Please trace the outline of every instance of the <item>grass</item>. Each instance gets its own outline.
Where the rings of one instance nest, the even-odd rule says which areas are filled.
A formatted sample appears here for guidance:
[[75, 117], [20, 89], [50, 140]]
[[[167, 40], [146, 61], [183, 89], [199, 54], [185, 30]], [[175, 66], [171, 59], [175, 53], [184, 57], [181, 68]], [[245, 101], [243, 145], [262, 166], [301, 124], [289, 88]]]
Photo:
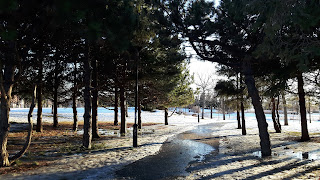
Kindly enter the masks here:
[[[92, 142], [92, 148], [89, 150], [82, 146], [82, 137], [83, 136], [72, 130], [73, 124], [72, 122], [59, 122], [59, 126], [55, 129], [51, 124], [47, 123], [43, 123], [43, 132], [37, 132], [33, 131], [32, 139], [31, 144], [28, 150], [22, 158], [16, 162], [14, 166], [4, 168], [0, 168], [0, 174], [4, 174], [11, 173], [27, 171], [33, 169], [48, 165], [53, 161], [68, 155], [76, 154], [93, 151], [100, 150], [116, 148], [109, 145], [108, 140], [116, 138], [123, 138], [116, 135], [100, 135], [101, 137]], [[10, 155], [14, 154], [21, 149], [24, 143], [27, 132], [10, 132], [8, 136], [8, 144], [7, 148]], [[98, 129], [115, 130], [119, 130], [120, 124], [114, 127], [113, 122], [99, 122]], [[79, 122], [78, 130], [83, 129], [83, 122]], [[155, 125], [158, 123], [146, 123], [142, 126], [148, 126]], [[131, 127], [134, 123], [127, 123], [127, 127]], [[123, 144], [118, 144], [119, 147], [123, 146]]]

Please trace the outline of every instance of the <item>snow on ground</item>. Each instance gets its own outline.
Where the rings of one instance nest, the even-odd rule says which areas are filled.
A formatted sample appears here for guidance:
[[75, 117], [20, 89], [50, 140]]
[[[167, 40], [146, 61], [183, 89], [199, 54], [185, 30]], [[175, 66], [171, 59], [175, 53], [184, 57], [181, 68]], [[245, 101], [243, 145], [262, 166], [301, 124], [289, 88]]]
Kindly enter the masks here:
[[[197, 117], [191, 116], [192, 112], [188, 112], [189, 115], [179, 115], [175, 114], [169, 118], [169, 126], [159, 125], [143, 127], [145, 131], [151, 130], [155, 133], [139, 136], [138, 140], [140, 147], [133, 149], [131, 137], [126, 137], [110, 140], [107, 142], [112, 148], [102, 152], [95, 152], [88, 154], [84, 154], [72, 155], [65, 158], [56, 160], [53, 164], [47, 167], [43, 167], [38, 170], [17, 174], [13, 174], [0, 177], [6, 179], [114, 179], [114, 172], [126, 165], [142, 158], [156, 153], [160, 148], [163, 142], [169, 138], [177, 134], [194, 128], [199, 124], [203, 124], [215, 122], [225, 122], [226, 124], [217, 131], [212, 134], [213, 137], [220, 136], [219, 154], [213, 158], [208, 156], [202, 164], [192, 165], [188, 179], [301, 179], [319, 179], [320, 173], [320, 148], [319, 143], [313, 142], [299, 142], [294, 140], [299, 138], [300, 127], [300, 123], [298, 115], [289, 114], [289, 126], [282, 126], [283, 133], [274, 133], [273, 125], [270, 114], [266, 114], [272, 147], [272, 157], [268, 158], [263, 158], [259, 157], [260, 153], [259, 139], [257, 126], [257, 122], [253, 113], [246, 113], [246, 118], [247, 136], [241, 136], [241, 130], [237, 129], [236, 113], [226, 115], [227, 120], [222, 120], [222, 115], [215, 114], [213, 119], [208, 118], [209, 114], [207, 111], [205, 120], [200, 119], [200, 123], [197, 122]], [[156, 112], [142, 112], [142, 122], [149, 122], [164, 123], [164, 111], [157, 110]], [[311, 137], [320, 137], [320, 127], [319, 114], [313, 114], [311, 123], [308, 122], [308, 128]], [[12, 109], [10, 113], [10, 121], [21, 122], [26, 122], [27, 113], [28, 109]], [[99, 121], [113, 121], [113, 111], [103, 109], [99, 109]], [[69, 109], [59, 109], [59, 121], [72, 121], [72, 114]], [[52, 122], [52, 117], [50, 117], [50, 109], [44, 109], [43, 121]], [[134, 113], [132, 107], [129, 111], [128, 122], [134, 122]], [[79, 118], [81, 118], [81, 109], [79, 109]]]

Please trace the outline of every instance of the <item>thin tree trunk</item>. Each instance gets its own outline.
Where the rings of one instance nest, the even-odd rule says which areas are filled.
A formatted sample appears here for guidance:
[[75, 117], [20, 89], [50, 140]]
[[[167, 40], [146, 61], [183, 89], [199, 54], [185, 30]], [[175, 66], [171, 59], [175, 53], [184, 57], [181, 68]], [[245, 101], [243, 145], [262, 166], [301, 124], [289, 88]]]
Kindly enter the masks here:
[[301, 141], [306, 141], [310, 140], [310, 139], [307, 126], [306, 110], [305, 99], [305, 94], [303, 86], [304, 86], [303, 77], [302, 73], [300, 72], [299, 71], [297, 77], [298, 81], [298, 85], [299, 103], [300, 107], [301, 123], [301, 129], [302, 133], [301, 137]]
[[309, 97], [308, 106], [309, 104], [308, 112], [309, 110], [309, 120], [311, 124], [311, 98]]
[[126, 117], [129, 117], [128, 112], [128, 103], [126, 99], [125, 100], [125, 113]]
[[210, 117], [212, 120], [213, 116], [213, 108], [214, 107], [210, 106], [210, 113], [211, 113]]
[[92, 138], [100, 138], [98, 131], [98, 93], [97, 86], [98, 88], [97, 75], [98, 77], [97, 70], [97, 62], [96, 60], [92, 60], [92, 87], [94, 88], [92, 91]]
[[42, 132], [43, 129], [42, 124], [42, 84], [43, 72], [42, 61], [41, 59], [39, 63], [38, 80], [38, 85], [37, 92], [38, 100], [38, 104], [37, 119], [36, 132]]
[[58, 80], [59, 67], [58, 69], [59, 64], [58, 60], [55, 60], [55, 65], [54, 82], [54, 97], [53, 102], [54, 100], [53, 105], [53, 127], [58, 127], [58, 119], [57, 115], [58, 101], [58, 89], [59, 85]]
[[204, 119], [204, 115], [205, 101], [205, 93], [203, 93], [203, 97], [202, 108], [202, 118], [200, 119]]
[[[9, 115], [11, 99], [11, 94], [13, 86], [15, 66], [13, 64], [9, 64], [4, 67], [4, 73], [0, 72], [1, 99], [0, 120], [0, 145], [1, 143], [0, 152], [0, 167], [9, 166], [10, 164], [9, 159], [9, 155], [7, 149], [7, 140], [10, 126], [9, 125]], [[15, 47], [15, 43], [13, 43], [9, 45], [11, 45]], [[1, 66], [3, 69], [3, 64], [0, 64], [0, 68]], [[2, 62], [1, 60], [0, 63]]]
[[120, 99], [121, 115], [121, 125], [120, 132], [121, 136], [125, 136], [126, 132], [126, 115], [125, 110], [126, 112], [125, 101], [125, 91], [123, 85], [120, 88]]
[[139, 102], [138, 105], [138, 129], [141, 129], [142, 127], [141, 114], [141, 102]]
[[117, 126], [118, 126], [118, 97], [119, 99], [118, 94], [118, 88], [116, 85], [115, 90], [115, 96], [114, 111], [114, 125]]
[[36, 93], [37, 86], [35, 86], [32, 98], [32, 102], [29, 110], [28, 117], [28, 122], [29, 126], [28, 130], [28, 134], [26, 138], [26, 141], [22, 149], [16, 154], [13, 157], [9, 158], [11, 164], [23, 156], [29, 147], [30, 146], [32, 134], [33, 126], [32, 116], [35, 105]]
[[272, 112], [272, 117], [274, 128], [276, 132], [277, 133], [281, 133], [281, 131], [276, 120], [275, 105], [275, 98], [273, 97], [271, 98]]
[[267, 124], [265, 115], [263, 110], [258, 91], [256, 87], [255, 82], [250, 65], [247, 61], [243, 64], [243, 68], [245, 76], [245, 83], [246, 83], [249, 95], [251, 97], [253, 106], [254, 106], [256, 117], [258, 124], [259, 133], [261, 150], [262, 156], [271, 156], [271, 148], [270, 139], [268, 131], [268, 124]]
[[282, 90], [281, 94], [283, 106], [284, 118], [284, 125], [288, 125], [288, 119], [287, 110], [287, 106], [285, 96], [283, 91]]
[[[236, 129], [241, 129], [241, 122], [240, 118], [239, 105], [239, 98], [240, 100], [239, 95], [238, 93], [236, 103], [237, 114], [238, 128]], [[236, 79], [236, 85], [238, 91], [239, 89], [239, 83], [240, 85], [239, 80], [238, 74], [237, 72]]]
[[241, 109], [242, 123], [242, 135], [246, 135], [247, 134], [246, 131], [245, 116], [244, 108], [243, 101], [241, 101], [240, 105]]
[[282, 130], [280, 121], [279, 108], [280, 100], [279, 99], [279, 95], [277, 98], [276, 109], [276, 113], [277, 119], [276, 117], [277, 123], [278, 125], [280, 130]]
[[222, 102], [222, 106], [223, 120], [227, 119], [225, 117], [225, 105], [224, 98], [223, 96]]
[[168, 110], [169, 109], [165, 108], [165, 125], [168, 125]]
[[72, 99], [73, 103], [72, 107], [73, 109], [73, 121], [74, 119], [73, 127], [73, 131], [77, 131], [78, 127], [77, 109], [77, 65], [75, 61], [74, 63], [74, 68], [76, 69], [74, 69], [73, 90]]
[[90, 58], [90, 45], [87, 45], [88, 50], [87, 51], [87, 56], [84, 61], [84, 82], [85, 86], [84, 91], [84, 127], [83, 142], [83, 146], [88, 149], [91, 149], [92, 131], [91, 111], [91, 77]]
[[58, 127], [58, 119], [57, 115], [58, 103], [58, 86], [57, 88], [55, 84], [54, 90], [54, 94], [53, 109], [53, 127]]

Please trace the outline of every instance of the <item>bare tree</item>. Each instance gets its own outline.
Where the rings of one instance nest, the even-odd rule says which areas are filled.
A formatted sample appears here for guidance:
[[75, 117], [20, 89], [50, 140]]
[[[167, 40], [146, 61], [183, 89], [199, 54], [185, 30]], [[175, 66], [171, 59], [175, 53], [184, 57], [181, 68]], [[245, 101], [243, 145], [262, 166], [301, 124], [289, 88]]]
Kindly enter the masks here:
[[201, 97], [203, 98], [199, 98], [203, 101], [199, 102], [202, 107], [202, 117], [200, 118], [204, 119], [204, 112], [206, 96], [206, 92], [210, 89], [213, 89], [214, 80], [213, 79], [213, 75], [215, 74], [200, 75], [198, 72], [197, 76], [198, 78], [198, 82], [195, 83], [198, 87], [200, 91]]

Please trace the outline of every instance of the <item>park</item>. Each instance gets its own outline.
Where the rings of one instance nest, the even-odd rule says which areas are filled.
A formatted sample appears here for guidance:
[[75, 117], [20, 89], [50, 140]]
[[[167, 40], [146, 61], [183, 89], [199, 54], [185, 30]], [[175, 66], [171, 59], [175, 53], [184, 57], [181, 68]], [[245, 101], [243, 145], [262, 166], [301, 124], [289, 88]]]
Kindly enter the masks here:
[[229, 0], [208, 1], [204, 0], [91, 0], [62, 0], [38, 1], [0, 0], [0, 7], [0, 145], [0, 179], [320, 179], [320, 173], [320, 73], [319, 69], [320, 47], [319, 35], [320, 27], [320, 5], [318, 0], [297, 1]]

